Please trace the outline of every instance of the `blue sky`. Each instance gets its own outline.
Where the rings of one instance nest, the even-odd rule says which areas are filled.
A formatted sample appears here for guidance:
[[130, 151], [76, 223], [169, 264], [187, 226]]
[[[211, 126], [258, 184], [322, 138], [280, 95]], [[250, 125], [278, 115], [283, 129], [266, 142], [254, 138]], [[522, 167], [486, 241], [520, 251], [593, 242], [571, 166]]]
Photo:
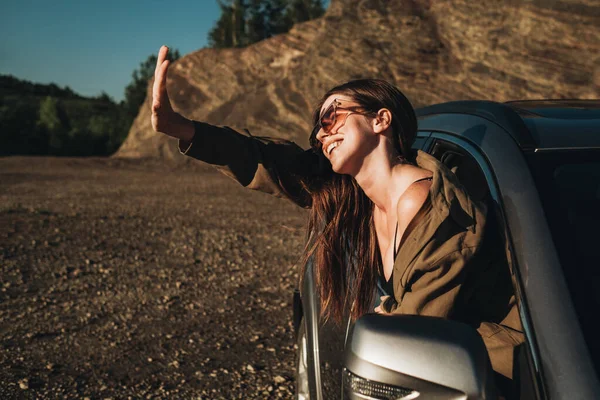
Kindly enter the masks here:
[[0, 74], [8, 74], [38, 83], [55, 83], [61, 86], [67, 85], [80, 94], [93, 97], [104, 91], [118, 101], [122, 99], [125, 86], [131, 81], [131, 73], [151, 54], [156, 53], [162, 44], [178, 49], [182, 55], [207, 46], [207, 34], [221, 14], [216, 0], [159, 1], [155, 0], [54, 0], [1, 0], [0, 5]]

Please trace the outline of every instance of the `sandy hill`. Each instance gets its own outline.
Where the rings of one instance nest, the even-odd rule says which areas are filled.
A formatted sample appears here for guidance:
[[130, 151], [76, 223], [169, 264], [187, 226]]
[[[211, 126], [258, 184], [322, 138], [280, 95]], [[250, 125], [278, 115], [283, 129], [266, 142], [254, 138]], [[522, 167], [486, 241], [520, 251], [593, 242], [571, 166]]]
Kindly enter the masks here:
[[[358, 77], [376, 77], [390, 80], [399, 86], [417, 106], [458, 99], [487, 99], [500, 101], [539, 98], [599, 98], [600, 93], [600, 3], [596, 0], [472, 1], [468, 0], [332, 0], [329, 8], [322, 18], [297, 25], [289, 32], [241, 49], [202, 49], [183, 57], [171, 66], [168, 85], [174, 107], [188, 117], [216, 124], [248, 129], [255, 135], [284, 137], [306, 146], [311, 112], [317, 99], [334, 84]], [[150, 97], [148, 97], [117, 156], [130, 157], [161, 157], [172, 160], [184, 160], [177, 153], [175, 141], [152, 131], [150, 124]]]

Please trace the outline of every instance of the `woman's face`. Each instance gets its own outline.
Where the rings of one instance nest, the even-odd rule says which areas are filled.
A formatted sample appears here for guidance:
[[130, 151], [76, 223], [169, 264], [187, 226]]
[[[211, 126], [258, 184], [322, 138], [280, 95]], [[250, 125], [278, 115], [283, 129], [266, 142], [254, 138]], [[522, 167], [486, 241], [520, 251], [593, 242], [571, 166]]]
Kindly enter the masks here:
[[355, 175], [358, 171], [366, 155], [370, 153], [377, 144], [377, 136], [373, 131], [370, 121], [372, 119], [365, 115], [364, 109], [350, 97], [343, 95], [335, 94], [326, 99], [321, 109], [320, 129], [316, 135], [317, 141], [321, 143], [321, 149], [325, 157], [330, 161], [333, 170], [337, 173]]

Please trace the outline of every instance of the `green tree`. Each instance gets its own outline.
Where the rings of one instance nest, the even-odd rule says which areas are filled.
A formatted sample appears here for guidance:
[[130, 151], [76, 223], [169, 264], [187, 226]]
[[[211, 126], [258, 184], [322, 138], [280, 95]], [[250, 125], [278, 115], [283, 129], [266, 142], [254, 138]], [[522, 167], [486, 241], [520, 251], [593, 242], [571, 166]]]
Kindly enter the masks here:
[[263, 7], [263, 0], [251, 0], [247, 7], [246, 13], [245, 30], [245, 34], [247, 38], [247, 43], [249, 44], [257, 42], [269, 36], [267, 20], [268, 20]]
[[61, 154], [69, 139], [68, 134], [68, 125], [64, 111], [60, 108], [58, 99], [48, 96], [40, 103], [38, 122], [37, 123], [38, 128], [45, 132], [48, 139], [48, 147], [51, 154]]
[[40, 126], [42, 126], [47, 129], [51, 132], [58, 130], [63, 127], [62, 126], [58, 113], [58, 100], [53, 97], [48, 96], [40, 103], [39, 117], [38, 121]]
[[247, 41], [247, 36], [245, 31], [246, 27], [246, 16], [249, 8], [246, 4], [244, 0], [224, 0], [218, 2], [221, 11], [221, 15], [215, 26], [208, 34], [209, 46], [216, 48], [221, 48], [242, 47], [246, 45]]
[[113, 137], [118, 128], [109, 114], [101, 114], [99, 115], [92, 115], [88, 121], [85, 138], [85, 145], [86, 153], [91, 155], [94, 154], [109, 154], [110, 150], [108, 147], [111, 137]]
[[325, 12], [322, 0], [217, 0], [221, 10], [221, 16], [208, 35], [209, 46], [215, 48], [243, 47], [280, 33], [288, 32], [294, 24], [319, 17]]
[[48, 140], [45, 130], [39, 127], [37, 123], [39, 104], [35, 101], [29, 101], [21, 99], [10, 99], [0, 96], [0, 155], [25, 154], [47, 154], [47, 148]]
[[320, 17], [325, 11], [321, 0], [290, 0], [286, 11], [286, 19], [291, 22], [291, 25], [313, 19]]
[[102, 156], [111, 154], [118, 148], [126, 137], [131, 119], [126, 116], [123, 110], [123, 103], [118, 104], [105, 93], [89, 98], [80, 96], [68, 88], [58, 90], [56, 84], [38, 84], [8, 76], [0, 76], [0, 140], [0, 155], [24, 154], [76, 156]]
[[263, 11], [267, 24], [267, 35], [265, 38], [271, 37], [275, 35], [287, 32], [291, 29], [293, 23], [287, 14], [287, 10], [290, 0], [263, 0], [262, 3], [264, 4]]

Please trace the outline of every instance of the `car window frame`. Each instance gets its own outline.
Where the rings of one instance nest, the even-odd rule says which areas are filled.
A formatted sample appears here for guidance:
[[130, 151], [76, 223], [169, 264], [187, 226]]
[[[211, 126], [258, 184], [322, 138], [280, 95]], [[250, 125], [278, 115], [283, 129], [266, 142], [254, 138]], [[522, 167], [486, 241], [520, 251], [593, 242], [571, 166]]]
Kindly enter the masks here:
[[[482, 172], [487, 183], [490, 197], [496, 204], [497, 217], [503, 238], [506, 242], [506, 255], [510, 269], [516, 299], [517, 299], [519, 315], [524, 331], [528, 365], [532, 373], [528, 375], [532, 380], [533, 391], [536, 393], [535, 398], [541, 398], [544, 391], [544, 380], [539, 351], [531, 321], [530, 314], [527, 304], [526, 297], [518, 267], [518, 262], [514, 256], [515, 252], [506, 218], [501, 196], [495, 176], [485, 156], [469, 141], [449, 133], [433, 131], [430, 136], [428, 151], [429, 155], [435, 149], [438, 142], [446, 142], [458, 147], [475, 160]], [[521, 377], [528, 376], [521, 371]]]
[[[482, 153], [494, 173], [505, 213], [505, 221], [509, 229], [514, 250], [513, 255], [517, 261], [522, 279], [521, 284], [527, 294], [526, 301], [539, 352], [536, 367], [543, 371], [543, 388], [542, 398], [595, 398], [600, 391], [600, 382], [588, 352], [564, 279], [562, 270], [537, 191], [530, 189], [536, 186], [526, 161], [526, 154], [537, 150], [535, 144], [520, 141], [519, 137], [531, 136], [524, 124], [505, 125], [486, 117], [485, 113], [463, 113], [451, 109], [419, 115], [419, 127], [424, 130], [446, 133], [467, 141]], [[577, 122], [573, 121], [570, 129], [577, 130]], [[570, 135], [576, 132], [564, 132]]]

